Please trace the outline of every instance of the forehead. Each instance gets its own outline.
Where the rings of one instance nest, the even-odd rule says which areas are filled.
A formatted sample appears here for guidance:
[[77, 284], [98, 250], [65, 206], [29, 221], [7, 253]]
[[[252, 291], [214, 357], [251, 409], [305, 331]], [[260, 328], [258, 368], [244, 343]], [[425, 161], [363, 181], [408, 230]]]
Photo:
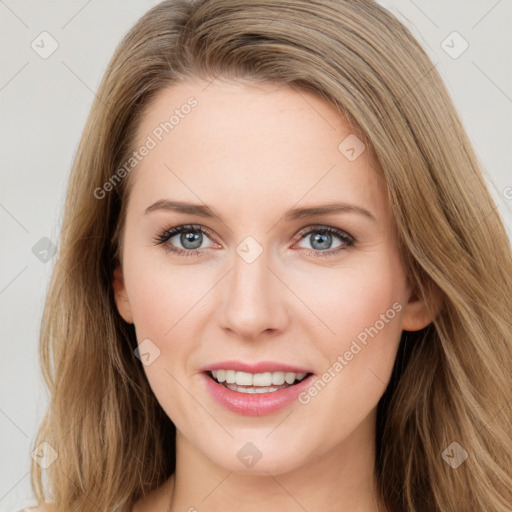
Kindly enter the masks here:
[[384, 185], [361, 141], [335, 108], [313, 93], [281, 85], [239, 81], [235, 82], [219, 81], [208, 82], [197, 80], [177, 84], [160, 91], [148, 106], [137, 131], [136, 148], [150, 147], [132, 172], [134, 200], [159, 200], [167, 196], [207, 202], [231, 204], [236, 209], [251, 205], [256, 206], [280, 204], [291, 206], [304, 198], [305, 202], [340, 200], [372, 204], [374, 209], [385, 208]]

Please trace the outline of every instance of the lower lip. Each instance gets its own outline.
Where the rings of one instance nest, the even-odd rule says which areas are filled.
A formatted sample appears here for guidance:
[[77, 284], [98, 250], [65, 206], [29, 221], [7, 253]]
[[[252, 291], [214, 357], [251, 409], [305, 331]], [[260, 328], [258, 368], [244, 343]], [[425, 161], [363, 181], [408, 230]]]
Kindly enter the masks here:
[[233, 412], [244, 415], [253, 416], [267, 415], [275, 412], [285, 407], [293, 402], [301, 392], [307, 389], [311, 383], [313, 375], [308, 376], [298, 383], [278, 391], [263, 393], [248, 394], [231, 390], [218, 383], [205, 373], [203, 373], [207, 389], [215, 400], [221, 405]]

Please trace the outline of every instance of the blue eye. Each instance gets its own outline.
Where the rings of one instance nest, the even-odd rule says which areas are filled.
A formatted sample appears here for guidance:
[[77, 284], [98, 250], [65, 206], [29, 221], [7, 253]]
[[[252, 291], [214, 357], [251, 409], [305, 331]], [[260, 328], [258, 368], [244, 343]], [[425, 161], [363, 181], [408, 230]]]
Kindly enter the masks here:
[[[192, 256], [199, 254], [201, 252], [199, 249], [202, 244], [204, 236], [208, 236], [208, 232], [201, 226], [187, 225], [183, 225], [166, 230], [155, 239], [155, 243], [158, 245], [164, 245], [167, 252], [172, 252], [179, 255]], [[168, 241], [178, 235], [179, 235], [179, 242], [185, 249], [177, 248]]]
[[[155, 245], [163, 245], [166, 251], [183, 256], [193, 256], [200, 255], [205, 248], [202, 247], [205, 237], [210, 239], [210, 231], [199, 225], [182, 225], [165, 230], [157, 236], [154, 240]], [[307, 249], [309, 255], [316, 257], [327, 257], [335, 255], [348, 248], [354, 245], [355, 239], [347, 233], [337, 228], [326, 226], [309, 227], [306, 232], [302, 232], [299, 241], [305, 240], [309, 237], [311, 249]], [[336, 238], [341, 242], [333, 249], [331, 246]], [[171, 239], [179, 236], [176, 241], [172, 243]], [[178, 242], [183, 248], [175, 247]]]
[[[354, 245], [355, 239], [347, 233], [339, 229], [326, 226], [317, 226], [319, 227], [309, 228], [301, 237], [301, 241], [309, 238], [312, 249], [309, 253], [315, 257], [327, 257], [338, 253]], [[332, 250], [326, 251], [326, 249], [332, 249], [333, 238], [337, 238], [341, 242]]]

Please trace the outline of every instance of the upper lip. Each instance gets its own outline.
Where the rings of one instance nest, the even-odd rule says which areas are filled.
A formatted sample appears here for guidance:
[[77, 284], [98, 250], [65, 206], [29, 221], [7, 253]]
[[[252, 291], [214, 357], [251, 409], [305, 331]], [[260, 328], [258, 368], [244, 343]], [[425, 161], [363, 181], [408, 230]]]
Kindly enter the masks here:
[[312, 373], [311, 370], [301, 367], [270, 361], [262, 361], [254, 363], [247, 363], [240, 361], [221, 361], [223, 362], [214, 363], [206, 366], [201, 369], [202, 372], [214, 371], [219, 369], [240, 371], [255, 374], [269, 372], [276, 372], [280, 371], [284, 372], [303, 373]]

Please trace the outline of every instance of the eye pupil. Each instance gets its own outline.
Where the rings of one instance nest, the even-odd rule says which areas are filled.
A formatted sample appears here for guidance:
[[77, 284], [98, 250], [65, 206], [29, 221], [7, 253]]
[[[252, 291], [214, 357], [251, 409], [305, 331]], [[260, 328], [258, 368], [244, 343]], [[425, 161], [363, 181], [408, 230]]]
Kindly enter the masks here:
[[[315, 250], [328, 249], [332, 242], [332, 235], [331, 235], [327, 233], [317, 233], [313, 236], [312, 245], [311, 243], [312, 246]], [[319, 242], [319, 246], [315, 247], [315, 243]]]
[[[181, 233], [181, 239], [180, 241], [185, 248], [190, 249], [196, 249], [200, 247], [202, 242], [201, 237], [202, 239], [202, 233], [189, 230], [189, 231]], [[193, 245], [192, 247], [188, 246], [189, 243], [192, 243]], [[199, 244], [196, 243], [199, 239]], [[198, 244], [194, 246], [194, 243]]]

